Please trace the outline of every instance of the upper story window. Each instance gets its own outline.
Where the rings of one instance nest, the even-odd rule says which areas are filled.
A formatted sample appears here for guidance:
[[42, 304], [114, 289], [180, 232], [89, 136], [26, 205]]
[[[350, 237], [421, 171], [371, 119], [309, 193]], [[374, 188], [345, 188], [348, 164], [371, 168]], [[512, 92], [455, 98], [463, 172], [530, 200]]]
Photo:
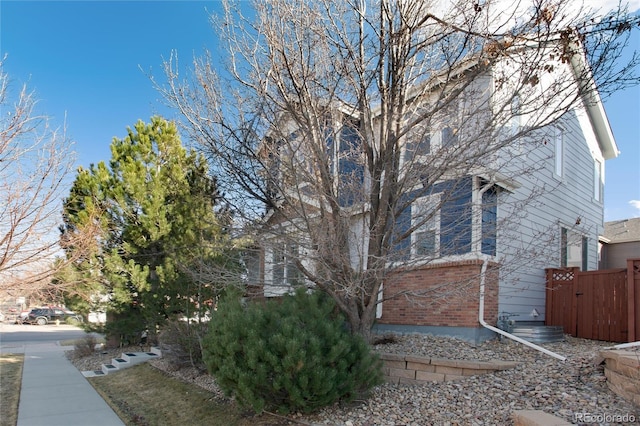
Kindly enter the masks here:
[[446, 147], [454, 145], [458, 142], [458, 134], [457, 129], [447, 126], [442, 129], [441, 135], [442, 147]]
[[416, 199], [411, 208], [411, 224], [414, 229], [411, 238], [412, 255], [418, 257], [423, 256], [438, 257], [440, 250], [440, 209], [441, 193]]
[[520, 96], [516, 94], [511, 100], [510, 110], [511, 114], [511, 121], [510, 125], [511, 129], [513, 135], [517, 134], [520, 130], [521, 124], [521, 101]]
[[336, 154], [338, 159], [338, 174], [342, 176], [356, 173], [358, 177], [362, 177], [361, 158], [360, 152], [361, 148], [361, 141], [358, 129], [360, 123], [354, 120], [349, 120], [340, 127], [339, 137], [340, 141], [338, 146], [338, 150]]
[[594, 192], [593, 194], [595, 201], [600, 202], [602, 201], [603, 191], [603, 181], [602, 164], [597, 158], [594, 162], [594, 182], [593, 186]]
[[410, 162], [416, 160], [419, 156], [429, 155], [431, 152], [431, 135], [428, 131], [426, 133], [409, 141], [405, 147], [404, 162]]
[[559, 128], [555, 128], [554, 133], [553, 139], [554, 157], [554, 175], [559, 178], [563, 176], [564, 170], [564, 132]]
[[359, 120], [346, 118], [341, 122], [327, 121], [325, 130], [328, 161], [330, 171], [334, 179], [336, 193], [339, 203], [343, 206], [350, 206], [363, 197], [362, 188], [364, 181], [364, 168], [362, 152], [362, 142], [359, 130]]
[[443, 148], [449, 147], [459, 143], [463, 111], [468, 100], [468, 97], [461, 95], [460, 97], [452, 100], [438, 113], [437, 121], [440, 125], [439, 138], [439, 146]]

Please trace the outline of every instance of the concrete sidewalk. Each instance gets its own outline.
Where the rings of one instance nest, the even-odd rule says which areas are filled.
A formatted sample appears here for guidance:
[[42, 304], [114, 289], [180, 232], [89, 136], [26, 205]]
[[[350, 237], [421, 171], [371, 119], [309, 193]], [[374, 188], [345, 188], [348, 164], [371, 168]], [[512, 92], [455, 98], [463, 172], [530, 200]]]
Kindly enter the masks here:
[[65, 356], [64, 351], [73, 348], [60, 346], [54, 343], [44, 343], [24, 346], [24, 363], [17, 426], [123, 426], [124, 424], [115, 413], [93, 388], [87, 380]]

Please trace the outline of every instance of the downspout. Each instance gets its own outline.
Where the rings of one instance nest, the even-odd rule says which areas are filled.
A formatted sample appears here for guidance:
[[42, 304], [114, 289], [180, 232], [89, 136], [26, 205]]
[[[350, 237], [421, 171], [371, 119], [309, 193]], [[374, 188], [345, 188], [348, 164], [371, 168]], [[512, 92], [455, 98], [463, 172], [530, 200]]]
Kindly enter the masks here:
[[479, 314], [479, 323], [484, 327], [494, 332], [504, 336], [551, 356], [562, 361], [566, 361], [566, 357], [562, 356], [512, 334], [498, 328], [492, 326], [485, 322], [484, 317], [484, 306], [485, 284], [485, 278], [488, 260], [485, 257], [481, 268], [480, 285]]
[[623, 349], [633, 347], [640, 346], [640, 341], [635, 341], [637, 342], [633, 342], [618, 344], [611, 347], [607, 347], [603, 349], [615, 350], [618, 349]]
[[[479, 307], [478, 319], [480, 324], [484, 327], [494, 332], [544, 353], [562, 361], [566, 361], [566, 357], [555, 353], [533, 343], [493, 326], [489, 325], [484, 319], [484, 308], [485, 286], [485, 279], [488, 260], [486, 256], [483, 256], [483, 261], [481, 269], [480, 284]], [[486, 185], [478, 190], [479, 201], [481, 206], [482, 200], [482, 196], [492, 185]]]

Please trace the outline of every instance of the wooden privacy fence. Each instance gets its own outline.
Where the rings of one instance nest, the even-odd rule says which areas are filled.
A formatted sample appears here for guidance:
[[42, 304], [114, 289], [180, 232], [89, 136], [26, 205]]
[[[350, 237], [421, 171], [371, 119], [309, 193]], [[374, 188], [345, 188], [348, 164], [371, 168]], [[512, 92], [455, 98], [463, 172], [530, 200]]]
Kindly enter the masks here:
[[626, 269], [617, 269], [581, 272], [578, 268], [551, 268], [546, 270], [546, 302], [545, 325], [563, 326], [564, 332], [575, 337], [616, 342], [629, 342], [640, 340], [640, 259], [629, 259]]

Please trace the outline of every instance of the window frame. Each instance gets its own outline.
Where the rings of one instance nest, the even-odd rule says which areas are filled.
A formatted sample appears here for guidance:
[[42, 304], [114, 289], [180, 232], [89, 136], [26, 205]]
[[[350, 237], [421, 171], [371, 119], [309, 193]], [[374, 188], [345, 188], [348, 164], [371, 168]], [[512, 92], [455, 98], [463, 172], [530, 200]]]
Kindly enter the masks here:
[[405, 144], [404, 151], [403, 159], [404, 163], [418, 162], [422, 158], [431, 155], [433, 147], [432, 136], [431, 131], [429, 130], [424, 132], [418, 140], [413, 140], [409, 141]]
[[[413, 230], [411, 234], [411, 258], [422, 258], [427, 257], [436, 258], [440, 257], [441, 216], [441, 192], [436, 194], [426, 195], [418, 198], [411, 204], [411, 227]], [[428, 232], [432, 232], [434, 240], [433, 245], [433, 251], [430, 253], [423, 253], [419, 251], [420, 246], [418, 242], [422, 239], [418, 236]], [[428, 212], [434, 211], [433, 215], [427, 219], [423, 221], [422, 217], [425, 211], [425, 207]]]
[[265, 258], [269, 259], [268, 277], [272, 287], [277, 288], [292, 288], [305, 283], [304, 276], [293, 260], [294, 256], [300, 257], [300, 246], [295, 243], [282, 241], [270, 245], [269, 250], [269, 256]]
[[448, 125], [443, 127], [441, 131], [441, 147], [446, 148], [452, 147], [458, 144], [458, 129], [452, 127]]
[[564, 175], [565, 142], [564, 137], [564, 130], [559, 127], [554, 128], [553, 140], [554, 172], [554, 176], [558, 179], [562, 179]]
[[[570, 228], [562, 226], [561, 228], [560, 245], [560, 267], [564, 268], [573, 267], [579, 267], [581, 271], [588, 271], [589, 249], [589, 238], [584, 234]], [[580, 252], [579, 253], [575, 252], [572, 248]]]
[[602, 170], [603, 172], [603, 166], [602, 162], [598, 159], [594, 159], [594, 168], [593, 191], [593, 197], [596, 202], [603, 202], [603, 181], [602, 179], [603, 175]]

